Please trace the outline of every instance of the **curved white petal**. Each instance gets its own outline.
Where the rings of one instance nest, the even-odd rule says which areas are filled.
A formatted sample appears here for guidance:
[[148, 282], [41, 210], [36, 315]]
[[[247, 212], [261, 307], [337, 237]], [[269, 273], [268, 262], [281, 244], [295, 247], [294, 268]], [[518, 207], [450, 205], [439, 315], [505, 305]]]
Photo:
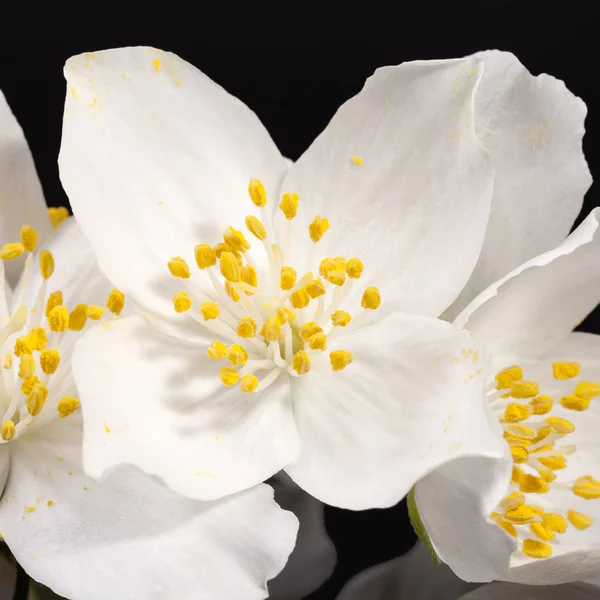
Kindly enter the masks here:
[[[365, 266], [364, 284], [375, 281], [394, 311], [437, 317], [455, 298], [471, 274], [483, 242], [492, 191], [493, 169], [489, 157], [474, 133], [473, 100], [483, 67], [477, 58], [461, 60], [413, 62], [377, 70], [358, 95], [343, 104], [325, 130], [290, 170], [280, 189], [300, 194], [300, 206], [297, 219], [301, 225], [294, 224], [294, 255], [304, 255], [311, 242], [305, 227], [318, 214], [330, 220], [331, 228], [317, 245], [315, 259], [330, 256], [361, 257]], [[282, 215], [278, 214], [276, 221], [280, 240], [289, 238]]]
[[191, 65], [173, 54], [139, 46], [86, 54], [70, 58], [64, 69], [68, 84], [59, 164], [61, 179], [75, 213], [97, 254], [100, 267], [110, 280], [152, 317], [164, 317], [163, 327], [181, 331], [173, 320], [172, 295], [180, 289], [181, 282], [170, 277], [166, 264], [174, 256], [182, 256], [195, 269], [194, 246], [201, 242], [215, 244], [222, 240], [221, 233], [229, 224], [241, 230], [246, 215], [256, 209], [248, 197], [248, 183], [254, 176], [262, 180], [269, 196], [274, 197], [287, 166], [268, 134], [254, 113]]
[[342, 349], [352, 352], [355, 360], [342, 371], [332, 372], [327, 359], [304, 376], [293, 381], [292, 388], [294, 413], [301, 441], [301, 453], [285, 470], [299, 486], [323, 502], [345, 508], [360, 509], [391, 506], [400, 500], [421, 477], [433, 469], [457, 456], [475, 454], [494, 456], [503, 454], [503, 442], [492, 435], [482, 400], [484, 361], [473, 351], [469, 335], [442, 321], [423, 317], [392, 314], [376, 323], [341, 336], [330, 343], [327, 352]]
[[164, 480], [169, 487], [187, 496], [205, 500], [217, 498], [256, 485], [282, 469], [297, 454], [299, 442], [295, 426], [287, 377], [281, 377], [262, 394], [243, 394], [238, 387], [226, 388], [217, 375], [222, 364], [208, 359], [205, 345], [186, 344], [159, 332], [140, 315], [112, 322], [106, 327], [97, 327], [84, 336], [77, 345], [73, 357], [74, 377], [81, 395], [85, 432], [83, 455], [86, 473], [98, 478], [108, 468], [125, 463], [131, 463]]
[[[32, 156], [25, 137], [2, 92], [0, 92], [0, 246], [6, 243], [19, 241], [19, 233], [22, 226], [28, 224], [36, 228], [40, 239], [44, 239], [51, 230], [51, 226], [41, 185], [38, 178]], [[6, 275], [11, 285], [15, 285], [23, 265], [24, 259], [20, 258], [6, 262]]]
[[600, 301], [600, 232], [599, 228], [600, 209], [594, 209], [579, 227], [558, 247], [528, 261], [483, 291], [455, 320], [456, 327], [467, 327], [476, 343], [488, 351], [503, 355], [515, 355], [522, 359], [543, 355], [567, 335]]
[[10, 480], [0, 510], [0, 530], [16, 558], [31, 576], [63, 596], [77, 600], [103, 600], [107, 598], [182, 599], [248, 598], [259, 599], [267, 597], [266, 581], [282, 569], [293, 547], [298, 521], [292, 514], [281, 510], [274, 501], [272, 489], [264, 485], [218, 502], [205, 503], [183, 498], [134, 468], [123, 466], [99, 484], [84, 475], [81, 466], [81, 423], [75, 414], [44, 429], [35, 436], [25, 436], [14, 443]]
[[514, 55], [508, 52], [486, 51], [476, 55], [484, 61], [484, 74], [475, 96], [475, 127], [478, 137], [490, 154], [495, 168], [494, 191], [484, 245], [472, 276], [448, 314], [449, 319], [456, 315], [479, 293], [527, 260], [556, 246], [567, 236], [592, 180], [582, 149], [586, 108], [584, 102], [569, 91], [563, 82], [545, 74], [533, 77]]
[[324, 505], [299, 488], [285, 473], [281, 472], [269, 480], [275, 491], [275, 499], [281, 507], [294, 513], [298, 519], [300, 524], [295, 547], [282, 572], [268, 583], [270, 600], [300, 600], [321, 586], [331, 575], [336, 563], [336, 550], [326, 531], [324, 521]]
[[590, 585], [579, 583], [551, 586], [547, 585], [529, 586], [512, 583], [495, 582], [480, 587], [463, 596], [458, 600], [566, 600], [596, 600], [600, 595], [600, 588]]

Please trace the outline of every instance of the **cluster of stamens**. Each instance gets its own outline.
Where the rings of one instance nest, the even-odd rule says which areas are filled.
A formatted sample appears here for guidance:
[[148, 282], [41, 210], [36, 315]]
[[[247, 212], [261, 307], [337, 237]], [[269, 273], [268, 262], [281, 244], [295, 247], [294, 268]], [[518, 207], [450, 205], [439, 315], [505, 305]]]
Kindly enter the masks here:
[[553, 551], [551, 543], [561, 541], [555, 536], [565, 533], [569, 526], [584, 531], [594, 523], [590, 516], [566, 507], [554, 507], [549, 511], [537, 506], [535, 498], [554, 490], [566, 490], [585, 500], [600, 498], [600, 482], [590, 475], [582, 475], [573, 481], [563, 481], [559, 472], [567, 467], [567, 457], [576, 451], [576, 444], [562, 442], [575, 433], [575, 425], [566, 418], [550, 414], [555, 406], [555, 395], [563, 409], [580, 412], [588, 409], [592, 400], [600, 394], [600, 384], [579, 379], [581, 364], [573, 362], [555, 362], [553, 366], [553, 378], [559, 389], [567, 380], [578, 379], [566, 393], [541, 394], [539, 383], [524, 379], [522, 366], [511, 366], [497, 373], [493, 387], [489, 392], [491, 407], [497, 415], [504, 430], [504, 438], [509, 445], [513, 461], [513, 467], [509, 492], [491, 515], [491, 519], [508, 534], [519, 540], [521, 552], [527, 557], [538, 559], [550, 557]]
[[[312, 249], [305, 262], [307, 271], [302, 275], [290, 264], [292, 227], [299, 205], [298, 194], [284, 193], [278, 206], [286, 220], [284, 248], [275, 243], [270, 216], [266, 210], [267, 198], [264, 187], [258, 179], [251, 179], [247, 190], [254, 205], [260, 208], [262, 220], [251, 214], [244, 219], [249, 232], [262, 243], [268, 259], [269, 271], [260, 281], [250, 250], [251, 246], [242, 232], [230, 226], [223, 232], [223, 240], [215, 245], [201, 243], [195, 246], [194, 254], [197, 267], [206, 274], [210, 286], [198, 286], [191, 279], [191, 269], [182, 257], [174, 257], [167, 263], [171, 275], [182, 280], [186, 288], [173, 295], [173, 306], [176, 313], [186, 313], [217, 336], [206, 352], [212, 360], [228, 360], [230, 364], [220, 369], [219, 377], [227, 388], [238, 384], [243, 392], [263, 391], [283, 373], [296, 377], [305, 375], [319, 362], [329, 343], [343, 328], [347, 331], [360, 324], [361, 316], [354, 318], [340, 307], [363, 272], [363, 264], [359, 258], [327, 257], [320, 261], [317, 276], [310, 271], [313, 255]], [[315, 246], [329, 229], [329, 221], [318, 214], [309, 225], [307, 234]], [[345, 369], [353, 360], [352, 353], [345, 350], [329, 351], [329, 367], [334, 371]], [[361, 304], [364, 310], [376, 310], [381, 304], [380, 291], [375, 287], [369, 287], [363, 292]], [[255, 373], [267, 372], [260, 381]]]

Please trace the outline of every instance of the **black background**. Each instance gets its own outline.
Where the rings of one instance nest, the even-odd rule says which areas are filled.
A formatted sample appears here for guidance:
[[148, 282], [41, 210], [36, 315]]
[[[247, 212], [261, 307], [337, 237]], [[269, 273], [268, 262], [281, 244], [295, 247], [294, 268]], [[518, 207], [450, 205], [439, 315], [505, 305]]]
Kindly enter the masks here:
[[[59, 148], [64, 88], [62, 65], [69, 55], [125, 45], [150, 45], [174, 52], [191, 62], [256, 111], [284, 155], [296, 160], [327, 123], [339, 105], [360, 90], [365, 79], [379, 66], [417, 59], [459, 57], [482, 49], [496, 48], [513, 51], [534, 74], [546, 72], [564, 80], [570, 90], [585, 100], [589, 110], [584, 150], [593, 175], [600, 176], [600, 77], [597, 24], [599, 15], [594, 2], [563, 2], [559, 6], [548, 2], [485, 1], [475, 2], [422, 2], [418, 4], [321, 4], [317, 11], [306, 4], [280, 4], [260, 13], [255, 5], [195, 5], [192, 11], [187, 3], [139, 3], [68, 5], [63, 3], [31, 4], [1, 9], [2, 35], [0, 42], [0, 86], [26, 134], [32, 150], [49, 205], [68, 204], [58, 179], [56, 161]], [[338, 550], [338, 564], [333, 576], [311, 599], [332, 599], [350, 577], [365, 568], [406, 552], [415, 541], [403, 502], [391, 509], [355, 512], [326, 508], [326, 526]], [[596, 310], [580, 328], [600, 334], [600, 315]], [[595, 185], [587, 194], [583, 215], [600, 202]]]

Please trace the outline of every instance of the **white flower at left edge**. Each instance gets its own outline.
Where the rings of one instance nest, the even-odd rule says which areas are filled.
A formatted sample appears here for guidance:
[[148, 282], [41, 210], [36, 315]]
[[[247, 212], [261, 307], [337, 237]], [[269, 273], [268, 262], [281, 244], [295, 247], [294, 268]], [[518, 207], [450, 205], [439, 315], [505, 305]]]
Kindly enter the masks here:
[[[58, 227], [45, 239], [28, 225], [3, 228], [0, 255], [6, 260], [26, 253], [25, 267], [11, 300], [7, 300], [8, 286], [0, 276], [0, 357], [2, 364], [0, 383], [1, 428], [0, 457], [3, 491], [0, 503], [0, 532], [16, 559], [30, 576], [69, 600], [131, 599], [136, 598], [218, 599], [223, 598], [258, 599], [267, 597], [266, 582], [282, 569], [294, 545], [298, 519], [275, 504], [272, 489], [264, 484], [220, 502], [199, 502], [183, 498], [133, 467], [117, 468], [97, 483], [86, 476], [82, 468], [82, 420], [78, 397], [71, 371], [71, 356], [76, 342], [89, 327], [111, 328], [123, 308], [124, 299], [98, 271], [91, 249], [74, 219], [59, 223], [66, 210], [50, 213]], [[0, 206], [0, 219], [9, 213], [14, 224], [24, 203], [15, 193]], [[13, 133], [18, 126], [4, 102], [0, 122], [11, 122]], [[31, 163], [22, 167], [29, 178], [36, 177]], [[38, 220], [48, 219], [44, 205]], [[17, 142], [27, 149], [22, 134]]]

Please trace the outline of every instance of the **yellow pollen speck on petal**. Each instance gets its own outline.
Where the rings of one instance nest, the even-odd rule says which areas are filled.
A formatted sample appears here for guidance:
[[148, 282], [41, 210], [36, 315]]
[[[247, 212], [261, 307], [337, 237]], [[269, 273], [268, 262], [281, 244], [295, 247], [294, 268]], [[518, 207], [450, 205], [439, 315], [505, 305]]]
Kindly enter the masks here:
[[565, 533], [567, 529], [568, 525], [567, 521], [562, 515], [553, 513], [544, 513], [542, 517], [542, 522], [545, 527], [551, 531], [561, 534]]
[[250, 245], [241, 231], [237, 230], [230, 226], [229, 226], [223, 234], [224, 241], [236, 252], [243, 253], [250, 249]]
[[361, 166], [363, 165], [363, 161], [361, 157], [359, 156], [352, 156], [351, 158], [352, 162], [356, 164], [357, 166]]
[[503, 517], [506, 521], [517, 525], [521, 525], [530, 523], [534, 521], [536, 516], [534, 512], [530, 507], [525, 504], [510, 509], [506, 511]]
[[69, 316], [69, 329], [76, 331], [79, 331], [83, 329], [86, 323], [87, 319], [87, 305], [83, 304], [78, 304], [71, 312]]
[[525, 493], [539, 493], [541, 494], [546, 493], [550, 490], [548, 483], [543, 478], [528, 474], [524, 474], [520, 481], [520, 490]]
[[505, 409], [503, 420], [508, 423], [516, 423], [525, 420], [530, 416], [531, 412], [530, 408], [526, 405], [515, 403], [509, 403]]
[[241, 278], [240, 267], [235, 255], [231, 252], [222, 252], [220, 258], [220, 271], [227, 281], [235, 283], [240, 281]]
[[153, 67], [155, 71], [160, 71], [161, 69], [161, 61], [158, 59], [154, 59], [153, 62]]
[[561, 417], [552, 416], [545, 419], [545, 423], [549, 425], [554, 433], [563, 434], [569, 434], [575, 431], [575, 427], [573, 423]]
[[573, 362], [574, 363], [566, 362], [556, 362], [552, 364], [553, 370], [553, 374], [555, 379], [564, 380], [570, 379], [575, 377], [579, 375], [580, 371], [580, 364]]
[[526, 501], [525, 497], [522, 493], [518, 492], [513, 492], [504, 498], [499, 504], [500, 508], [504, 511], [510, 510], [518, 507], [524, 505]]
[[25, 380], [24, 380], [21, 386], [21, 390], [25, 395], [29, 395], [33, 389], [35, 385], [39, 383], [39, 380], [37, 376], [33, 376], [29, 378]]
[[37, 244], [38, 239], [38, 235], [34, 228], [28, 225], [24, 225], [20, 231], [20, 238], [22, 243], [24, 247], [27, 252], [34, 252]]
[[577, 395], [569, 395], [561, 398], [560, 403], [564, 408], [577, 411], [584, 411], [589, 407], [591, 400]]
[[591, 526], [595, 522], [592, 518], [582, 513], [572, 510], [568, 510], [568, 519], [571, 524], [576, 528], [580, 530], [584, 530]]
[[293, 308], [300, 309], [305, 308], [310, 302], [310, 296], [307, 291], [305, 287], [303, 287], [293, 292], [290, 296], [290, 302]]
[[298, 333], [302, 340], [307, 342], [312, 336], [323, 331], [321, 327], [314, 321], [309, 321], [299, 328]]
[[381, 298], [379, 290], [377, 287], [369, 287], [364, 291], [361, 301], [361, 306], [366, 309], [373, 310], [378, 309], [381, 303]]
[[228, 350], [226, 346], [222, 342], [215, 340], [210, 345], [207, 350], [208, 357], [214, 360], [220, 360], [226, 358]]
[[192, 305], [192, 301], [188, 293], [184, 291], [181, 291], [174, 294], [172, 298], [174, 308], [177, 313], [182, 313], [188, 311]]
[[259, 381], [255, 375], [251, 374], [247, 374], [242, 377], [241, 381], [240, 386], [241, 391], [247, 393], [251, 393], [255, 391], [258, 385]]
[[533, 414], [538, 415], [542, 415], [546, 414], [550, 412], [553, 406], [553, 400], [551, 397], [544, 395], [540, 395], [532, 399], [529, 404], [532, 410]]
[[555, 537], [555, 533], [547, 528], [541, 523], [537, 522], [530, 524], [530, 532], [540, 539], [546, 542], [552, 541]]
[[250, 215], [245, 218], [245, 223], [247, 228], [255, 237], [261, 241], [263, 241], [267, 238], [266, 230], [262, 222], [255, 216]]
[[308, 339], [308, 344], [311, 350], [318, 350], [322, 351], [326, 349], [327, 339], [326, 334], [322, 333], [317, 333], [312, 336]]
[[40, 260], [40, 270], [41, 274], [44, 279], [49, 279], [53, 275], [55, 268], [55, 263], [53, 255], [50, 251], [45, 250], [40, 253], [39, 262]]
[[261, 330], [261, 334], [264, 338], [267, 343], [271, 343], [276, 342], [280, 339], [281, 331], [281, 325], [278, 317], [273, 315], [268, 318], [266, 322], [263, 326]]
[[541, 559], [550, 557], [552, 554], [552, 547], [548, 544], [544, 542], [527, 538], [523, 541], [523, 545], [522, 550], [523, 554], [531, 558]]
[[257, 327], [256, 322], [250, 317], [245, 317], [239, 320], [237, 330], [237, 335], [243, 338], [251, 338], [255, 336]]
[[364, 268], [362, 261], [358, 258], [350, 258], [346, 264], [346, 271], [349, 277], [353, 279], [357, 279], [360, 278], [363, 272]]
[[80, 404], [79, 400], [77, 398], [64, 396], [58, 403], [57, 408], [58, 414], [60, 418], [65, 418], [72, 414], [79, 408]]
[[518, 446], [511, 446], [510, 448], [514, 464], [519, 464], [527, 462], [529, 458], [529, 453], [524, 447]]
[[27, 379], [33, 376], [35, 372], [36, 366], [34, 358], [31, 354], [23, 354], [20, 359], [20, 363], [19, 367], [18, 376], [23, 379]]
[[19, 242], [14, 243], [8, 243], [3, 246], [0, 250], [0, 259], [7, 260], [11, 260], [17, 258], [22, 255], [25, 250], [25, 248], [23, 244]]
[[58, 290], [49, 294], [48, 298], [46, 303], [45, 312], [46, 317], [48, 317], [53, 308], [57, 306], [62, 305], [63, 301], [63, 296], [62, 291]]
[[60, 355], [58, 350], [54, 349], [46, 349], [41, 352], [40, 357], [40, 366], [43, 372], [49, 375], [55, 373], [59, 365], [60, 361]]
[[203, 270], [211, 267], [215, 265], [217, 258], [215, 252], [212, 247], [208, 244], [203, 243], [196, 245], [194, 250], [196, 263], [198, 267]]
[[310, 359], [308, 355], [305, 351], [299, 351], [294, 354], [292, 362], [292, 367], [299, 375], [303, 375], [307, 373], [310, 369], [311, 364]]
[[48, 500], [47, 502], [47, 506], [50, 507], [54, 505], [54, 501], [52, 500]]
[[336, 310], [331, 316], [332, 325], [337, 326], [346, 327], [350, 323], [351, 319], [351, 315], [347, 312], [342, 310]]
[[267, 197], [265, 189], [261, 181], [256, 178], [252, 178], [249, 183], [248, 188], [248, 192], [251, 199], [254, 204], [259, 207], [265, 206], [267, 202]]
[[51, 330], [55, 332], [60, 332], [64, 331], [68, 328], [69, 322], [69, 314], [67, 309], [64, 305], [60, 305], [53, 308], [50, 313], [48, 317], [48, 325]]
[[11, 354], [7, 353], [6, 353], [0, 356], [0, 362], [3, 369], [8, 370], [12, 368], [12, 364], [13, 358]]
[[167, 264], [169, 270], [171, 274], [175, 277], [185, 279], [189, 278], [191, 275], [189, 267], [186, 261], [181, 257], [173, 257]]
[[523, 378], [523, 371], [521, 367], [517, 365], [514, 365], [503, 370], [497, 373], [495, 377], [497, 384], [497, 389], [506, 389], [511, 387], [513, 383], [517, 382]]
[[280, 286], [282, 290], [286, 291], [292, 289], [296, 283], [297, 278], [297, 274], [296, 270], [291, 267], [287, 266], [283, 266], [281, 269], [280, 282]]
[[227, 353], [227, 357], [233, 366], [242, 366], [246, 364], [248, 357], [247, 353], [243, 347], [237, 344], [232, 344], [228, 349]]
[[52, 207], [48, 209], [48, 215], [51, 222], [53, 228], [57, 228], [59, 224], [69, 217], [69, 213], [67, 207]]
[[48, 391], [44, 383], [36, 383], [28, 396], [26, 405], [31, 416], [37, 416], [41, 412], [48, 395]]
[[100, 320], [104, 312], [104, 308], [100, 306], [96, 305], [87, 305], [86, 312], [89, 319], [96, 320]]
[[313, 300], [321, 296], [323, 296], [326, 292], [325, 287], [321, 279], [313, 279], [308, 282], [305, 287], [306, 291]]
[[220, 310], [219, 305], [215, 302], [208, 301], [200, 303], [200, 310], [205, 321], [216, 319], [220, 315]]
[[343, 350], [338, 350], [330, 353], [329, 357], [331, 366], [333, 371], [337, 371], [342, 370], [346, 367], [353, 362], [353, 355], [351, 352]]
[[597, 397], [600, 393], [600, 384], [593, 382], [582, 381], [578, 383], [575, 389], [574, 394], [587, 400], [591, 400]]
[[25, 354], [32, 354], [33, 350], [29, 342], [28, 336], [20, 336], [15, 340], [14, 352], [15, 356], [20, 357]]
[[124, 294], [115, 288], [111, 292], [107, 301], [106, 305], [110, 312], [119, 316], [124, 307], [125, 302], [125, 298]]
[[514, 382], [511, 386], [511, 396], [515, 398], [520, 399], [532, 398], [538, 395], [539, 391], [539, 386], [536, 382], [530, 381], [520, 380], [522, 381]]
[[222, 367], [219, 372], [219, 376], [223, 384], [227, 387], [231, 387], [237, 384], [240, 378], [240, 374], [235, 368], [231, 367]]
[[578, 478], [573, 485], [572, 490], [574, 494], [587, 500], [600, 498], [600, 482], [588, 474]]
[[2, 425], [2, 439], [6, 441], [10, 441], [14, 437], [15, 433], [15, 423], [11, 420], [6, 420]]
[[228, 281], [226, 281], [225, 284], [225, 288], [226, 292], [231, 299], [235, 302], [239, 302], [240, 301], [240, 297], [235, 285]]
[[282, 212], [287, 220], [291, 220], [296, 216], [298, 207], [299, 199], [298, 194], [288, 192], [283, 195], [279, 207]]
[[327, 218], [321, 218], [318, 214], [312, 222], [308, 227], [311, 240], [315, 243], [321, 240], [323, 236], [330, 227], [329, 222]]

